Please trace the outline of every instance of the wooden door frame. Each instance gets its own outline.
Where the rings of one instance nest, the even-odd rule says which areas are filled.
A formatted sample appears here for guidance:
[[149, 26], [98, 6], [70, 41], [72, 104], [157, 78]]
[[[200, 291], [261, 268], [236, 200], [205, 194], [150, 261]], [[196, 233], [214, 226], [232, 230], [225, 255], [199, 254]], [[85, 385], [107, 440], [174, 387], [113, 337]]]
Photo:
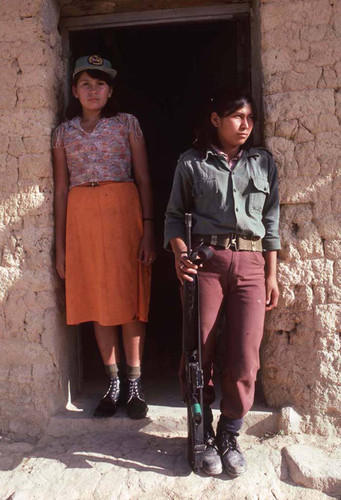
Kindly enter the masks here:
[[[261, 53], [260, 42], [260, 21], [259, 0], [252, 0], [245, 2], [232, 4], [157, 10], [86, 16], [60, 18], [59, 27], [62, 37], [62, 57], [65, 63], [66, 75], [64, 93], [64, 104], [66, 108], [70, 83], [70, 33], [84, 30], [136, 26], [146, 26], [172, 24], [208, 22], [246, 18], [250, 19], [251, 81], [252, 93], [259, 111], [260, 119], [254, 128], [255, 143], [262, 143], [263, 135], [262, 89]], [[80, 374], [83, 372], [82, 351], [80, 347], [80, 333], [78, 328], [78, 361]]]
[[197, 7], [190, 7], [170, 9], [155, 10], [128, 12], [123, 13], [61, 18], [59, 25], [62, 30], [74, 31], [87, 29], [91, 29], [130, 26], [139, 25], [137, 26], [156, 24], [187, 23], [191, 22], [214, 21], [225, 19], [231, 19], [236, 16], [250, 15], [250, 1], [225, 5], [217, 5]]

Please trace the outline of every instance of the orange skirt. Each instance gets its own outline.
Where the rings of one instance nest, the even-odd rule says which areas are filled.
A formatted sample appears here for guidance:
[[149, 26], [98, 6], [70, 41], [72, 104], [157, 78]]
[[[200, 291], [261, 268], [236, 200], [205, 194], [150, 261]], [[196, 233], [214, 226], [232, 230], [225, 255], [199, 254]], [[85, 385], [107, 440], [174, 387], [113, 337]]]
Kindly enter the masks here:
[[138, 250], [143, 231], [142, 215], [138, 190], [134, 182], [111, 182], [92, 187], [75, 187], [70, 190], [68, 198], [66, 233], [66, 314], [67, 324], [72, 325], [90, 321], [96, 321], [105, 326], [126, 324], [138, 320], [146, 322], [148, 318], [150, 292], [151, 270], [150, 266], [142, 265], [138, 260]]

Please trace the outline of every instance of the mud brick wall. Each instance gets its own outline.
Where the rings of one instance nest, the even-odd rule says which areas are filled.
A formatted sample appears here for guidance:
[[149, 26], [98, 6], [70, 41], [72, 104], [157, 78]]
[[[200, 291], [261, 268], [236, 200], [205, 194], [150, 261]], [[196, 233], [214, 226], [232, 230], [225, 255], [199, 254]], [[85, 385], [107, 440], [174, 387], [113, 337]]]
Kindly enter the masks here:
[[61, 43], [57, 28], [59, 10], [53, 1], [3, 0], [1, 4], [0, 31], [0, 41], [2, 76], [2, 89], [0, 95], [0, 333], [1, 340], [0, 373], [0, 430], [33, 436], [41, 433], [42, 427], [52, 413], [66, 404], [68, 387], [75, 379], [75, 374], [70, 365], [70, 356], [75, 350], [76, 336], [65, 328], [62, 312], [62, 287], [55, 274], [52, 251], [53, 238], [52, 189], [52, 172], [50, 143], [51, 131], [56, 121], [63, 70], [61, 55]]
[[263, 88], [266, 142], [276, 158], [279, 169], [281, 209], [281, 236], [283, 248], [280, 254], [279, 275], [282, 295], [278, 309], [267, 317], [266, 334], [262, 352], [262, 378], [267, 402], [271, 407], [292, 406], [305, 417], [306, 429], [321, 432], [332, 432], [334, 424], [340, 423], [340, 379], [341, 284], [340, 269], [341, 245], [341, 173], [340, 169], [341, 69], [341, 3], [333, 0], [301, 0], [289, 1], [271, 0], [261, 2], [261, 17]]

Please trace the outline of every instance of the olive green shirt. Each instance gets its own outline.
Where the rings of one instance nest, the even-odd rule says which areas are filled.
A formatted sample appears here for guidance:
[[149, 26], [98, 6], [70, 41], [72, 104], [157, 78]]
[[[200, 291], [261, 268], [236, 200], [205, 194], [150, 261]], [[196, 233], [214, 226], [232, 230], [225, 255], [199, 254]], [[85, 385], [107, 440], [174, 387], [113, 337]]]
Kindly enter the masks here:
[[280, 250], [280, 244], [278, 227], [279, 223], [279, 203], [277, 177], [277, 169], [271, 153], [264, 149], [258, 148], [252, 148], [247, 151], [245, 149], [232, 170], [225, 156], [212, 149], [208, 149], [206, 156], [202, 158], [197, 150], [191, 149], [180, 156], [175, 173], [173, 185], [166, 213], [165, 226], [165, 248], [169, 248], [170, 239], [178, 237], [185, 241], [186, 235], [184, 220], [185, 212], [191, 212], [193, 220], [192, 234], [206, 235], [233, 233], [245, 236], [262, 238], [263, 250]]

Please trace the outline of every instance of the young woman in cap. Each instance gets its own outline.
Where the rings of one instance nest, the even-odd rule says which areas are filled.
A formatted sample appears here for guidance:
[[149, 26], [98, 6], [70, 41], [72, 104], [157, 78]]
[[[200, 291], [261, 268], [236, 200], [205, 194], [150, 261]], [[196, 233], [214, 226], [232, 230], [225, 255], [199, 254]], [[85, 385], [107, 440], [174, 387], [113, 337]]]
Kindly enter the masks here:
[[67, 112], [69, 120], [59, 125], [53, 136], [54, 177], [55, 187], [54, 199], [56, 240], [56, 266], [59, 276], [65, 280], [66, 296], [66, 319], [69, 326], [92, 321], [98, 346], [110, 381], [109, 388], [93, 413], [97, 417], [113, 416], [118, 406], [120, 391], [120, 382], [118, 374], [119, 350], [119, 325], [121, 325], [127, 370], [128, 386], [126, 402], [128, 415], [132, 418], [144, 418], [148, 410], [141, 387], [141, 360], [149, 308], [151, 264], [155, 258], [154, 246], [152, 197], [145, 142], [137, 119], [132, 115], [118, 112], [113, 95], [113, 83], [116, 73], [109, 61], [95, 55], [78, 58], [74, 69], [72, 87], [73, 100]]
[[[244, 417], [253, 404], [256, 375], [259, 368], [259, 349], [262, 337], [265, 311], [276, 307], [279, 294], [276, 277], [276, 257], [280, 244], [278, 231], [279, 207], [276, 166], [270, 153], [264, 149], [250, 147], [250, 139], [255, 119], [255, 107], [251, 96], [239, 90], [223, 89], [212, 99], [200, 127], [193, 148], [184, 153], [179, 159], [166, 215], [165, 234], [165, 247], [171, 246], [175, 256], [175, 267], [178, 278], [182, 284], [194, 274], [198, 275], [200, 290], [202, 357], [204, 380], [204, 426], [206, 447], [202, 467], [205, 472], [212, 475], [221, 473], [223, 467], [232, 476], [238, 476], [246, 471], [246, 462], [236, 440]], [[203, 242], [212, 248], [214, 256], [201, 267], [195, 265], [187, 258], [184, 218], [185, 212], [193, 212], [193, 247]], [[212, 371], [219, 330], [222, 337], [219, 342], [219, 360], [221, 391], [221, 412], [216, 436], [212, 426], [212, 412], [210, 406], [215, 398]], [[225, 322], [220, 322], [220, 315], [225, 315]]]

